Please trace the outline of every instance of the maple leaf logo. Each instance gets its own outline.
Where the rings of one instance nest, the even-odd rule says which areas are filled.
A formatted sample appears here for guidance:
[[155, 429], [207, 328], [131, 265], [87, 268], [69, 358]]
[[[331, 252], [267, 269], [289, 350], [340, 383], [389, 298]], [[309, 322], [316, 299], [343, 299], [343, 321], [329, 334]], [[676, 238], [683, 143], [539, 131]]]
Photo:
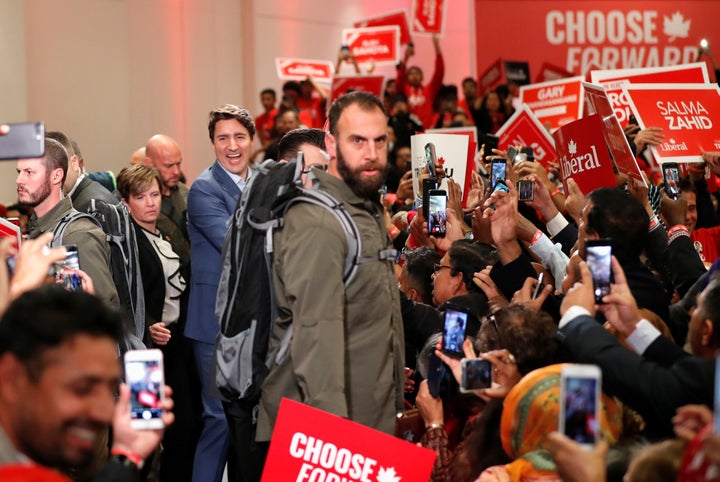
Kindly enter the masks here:
[[663, 16], [663, 33], [669, 37], [669, 41], [672, 42], [677, 38], [687, 38], [689, 32], [691, 21], [690, 19], [686, 20], [680, 12], [675, 12], [671, 17]]
[[676, 142], [674, 138], [672, 138], [668, 141], [672, 144], [675, 144]]
[[438, 161], [441, 165], [444, 165], [445, 161], [444, 157], [440, 157], [439, 156]]
[[574, 155], [577, 151], [577, 146], [572, 138], [568, 144], [568, 151], [570, 155]]
[[400, 482], [401, 477], [397, 476], [394, 467], [390, 467], [386, 469], [381, 466], [376, 479], [377, 482]]

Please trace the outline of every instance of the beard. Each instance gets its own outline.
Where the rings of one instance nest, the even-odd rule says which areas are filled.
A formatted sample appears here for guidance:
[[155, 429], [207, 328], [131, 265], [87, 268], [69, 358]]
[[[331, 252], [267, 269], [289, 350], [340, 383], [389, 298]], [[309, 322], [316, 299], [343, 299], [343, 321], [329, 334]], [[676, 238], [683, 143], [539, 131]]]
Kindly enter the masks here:
[[48, 176], [38, 190], [34, 192], [27, 191], [25, 188], [18, 188], [18, 202], [28, 206], [35, 207], [47, 199], [51, 192], [51, 188], [50, 177]]
[[[358, 168], [352, 168], [348, 166], [342, 154], [341, 149], [337, 148], [337, 168], [342, 177], [345, 182], [356, 195], [365, 199], [379, 199], [379, 190], [385, 183], [389, 169], [387, 161], [384, 166], [377, 162], [370, 164], [365, 164]], [[362, 176], [364, 170], [378, 170], [378, 173], [372, 176]]]

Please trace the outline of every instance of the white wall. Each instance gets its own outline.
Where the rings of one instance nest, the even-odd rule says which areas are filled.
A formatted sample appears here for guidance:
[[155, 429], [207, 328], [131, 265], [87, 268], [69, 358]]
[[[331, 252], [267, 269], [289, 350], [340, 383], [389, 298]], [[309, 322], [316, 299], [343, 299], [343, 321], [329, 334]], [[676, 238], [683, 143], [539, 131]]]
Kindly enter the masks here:
[[[208, 110], [226, 102], [246, 106], [254, 115], [261, 111], [257, 93], [264, 87], [280, 88], [283, 83], [276, 78], [275, 56], [294, 56], [335, 60], [343, 28], [351, 27], [354, 20], [411, 6], [411, 0], [304, 0], [292, 2], [285, 0], [0, 0], [0, 122], [44, 120], [49, 130], [62, 130], [78, 142], [90, 170], [119, 170], [129, 162], [130, 154], [156, 132], [175, 136], [184, 152], [184, 171], [191, 181], [213, 160], [206, 127]], [[470, 0], [450, 0], [445, 37], [441, 41], [447, 64], [445, 81], [457, 83], [471, 72]], [[15, 203], [15, 162], [0, 163], [0, 203]], [[432, 70], [432, 45], [429, 38], [415, 38], [417, 56], [412, 60], [429, 74]], [[394, 69], [389, 67], [377, 71], [394, 77]]]

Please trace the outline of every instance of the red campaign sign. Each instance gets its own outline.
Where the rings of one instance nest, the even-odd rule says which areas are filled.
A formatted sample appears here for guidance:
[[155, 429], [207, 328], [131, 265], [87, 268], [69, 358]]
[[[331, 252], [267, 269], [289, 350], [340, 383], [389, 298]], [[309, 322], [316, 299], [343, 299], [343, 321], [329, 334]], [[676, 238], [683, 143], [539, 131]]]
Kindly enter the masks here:
[[541, 67], [539, 72], [535, 79], [535, 83], [538, 83], [555, 80], [566, 78], [573, 77], [573, 74], [560, 67], [554, 65], [546, 62], [544, 62]]
[[352, 91], [367, 91], [382, 99], [382, 93], [384, 82], [384, 76], [380, 75], [366, 75], [364, 76], [337, 76], [333, 79], [331, 87], [331, 93], [329, 105], [342, 95]]
[[553, 134], [558, 155], [565, 192], [568, 192], [567, 183], [567, 178], [573, 178], [582, 192], [586, 195], [596, 188], [617, 186], [613, 172], [611, 159], [603, 135], [602, 121], [599, 114], [583, 118], [557, 129]]
[[600, 114], [602, 119], [604, 137], [614, 161], [620, 172], [632, 177], [637, 181], [646, 186], [645, 180], [630, 147], [626, 136], [614, 112], [604, 88], [600, 86], [583, 82], [584, 94], [584, 116]]
[[394, 11], [380, 16], [368, 18], [360, 21], [354, 22], [353, 25], [356, 28], [361, 28], [387, 26], [398, 26], [400, 30], [400, 41], [401, 45], [405, 45], [412, 41], [409, 28], [407, 10], [403, 9], [402, 10]]
[[333, 62], [322, 60], [299, 59], [293, 58], [276, 58], [276, 66], [278, 74], [278, 78], [284, 80], [303, 80], [311, 76], [318, 81], [324, 81], [328, 82], [332, 80], [334, 72], [334, 66]]
[[288, 399], [282, 399], [261, 482], [291, 481], [338, 482], [392, 482], [428, 480], [436, 457], [435, 452], [348, 420]]
[[530, 74], [528, 62], [522, 61], [515, 61], [502, 59], [498, 59], [491, 64], [479, 77], [480, 92], [484, 93], [500, 85], [512, 81], [521, 86], [530, 84]]
[[0, 217], [0, 238], [8, 237], [12, 237], [16, 238], [16, 242], [13, 247], [19, 247], [21, 242], [22, 238], [20, 227], [15, 224], [7, 219]]
[[343, 44], [348, 46], [353, 53], [358, 63], [392, 64], [396, 64], [399, 59], [399, 41], [400, 31], [398, 26], [385, 26], [383, 27], [375, 27], [352, 29], [344, 29], [342, 34], [343, 40]]
[[524, 86], [520, 86], [520, 102], [527, 104], [541, 123], [552, 130], [581, 118], [581, 87], [582, 77], [573, 77], [568, 79], [563, 79]]
[[557, 161], [557, 155], [553, 140], [547, 131], [540, 123], [531, 110], [526, 104], [523, 104], [504, 125], [500, 128], [496, 134], [499, 138], [499, 149], [507, 151], [507, 148], [512, 145], [517, 146], [532, 147], [536, 162], [540, 163], [547, 169], [549, 163], [553, 163]]
[[428, 35], [437, 35], [442, 36], [444, 32], [446, 13], [446, 6], [447, 2], [444, 0], [413, 0], [411, 11], [411, 29], [413, 34]]
[[673, 83], [708, 83], [708, 75], [706, 65], [701, 62], [676, 66], [609, 70], [597, 70], [591, 72], [592, 83], [604, 86], [617, 117], [623, 127], [627, 125], [630, 113], [630, 109], [627, 97], [623, 94], [622, 86], [628, 84]]
[[720, 150], [720, 87], [716, 84], [631, 84], [623, 86], [623, 91], [628, 97], [629, 102], [641, 128], [653, 126], [662, 128], [665, 136], [663, 143], [657, 146], [651, 146], [652, 152], [660, 162], [702, 162], [701, 156], [703, 152]]

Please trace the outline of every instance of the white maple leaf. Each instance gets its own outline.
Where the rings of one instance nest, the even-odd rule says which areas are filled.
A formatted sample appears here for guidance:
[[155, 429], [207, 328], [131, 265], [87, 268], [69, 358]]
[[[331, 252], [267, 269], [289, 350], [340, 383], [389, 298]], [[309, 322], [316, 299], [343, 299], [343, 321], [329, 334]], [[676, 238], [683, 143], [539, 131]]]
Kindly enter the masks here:
[[669, 37], [669, 41], [673, 42], [677, 37], [684, 38], [688, 37], [691, 21], [690, 19], [686, 20], [680, 12], [675, 12], [671, 17], [663, 16], [663, 33]]
[[577, 151], [577, 146], [572, 138], [568, 144], [568, 151], [570, 155], [574, 155]]
[[390, 467], [386, 469], [387, 468], [380, 467], [380, 469], [376, 479], [377, 482], [400, 482], [401, 477], [397, 476], [394, 467]]
[[676, 142], [674, 138], [672, 138], [668, 141], [672, 144], [675, 144]]

